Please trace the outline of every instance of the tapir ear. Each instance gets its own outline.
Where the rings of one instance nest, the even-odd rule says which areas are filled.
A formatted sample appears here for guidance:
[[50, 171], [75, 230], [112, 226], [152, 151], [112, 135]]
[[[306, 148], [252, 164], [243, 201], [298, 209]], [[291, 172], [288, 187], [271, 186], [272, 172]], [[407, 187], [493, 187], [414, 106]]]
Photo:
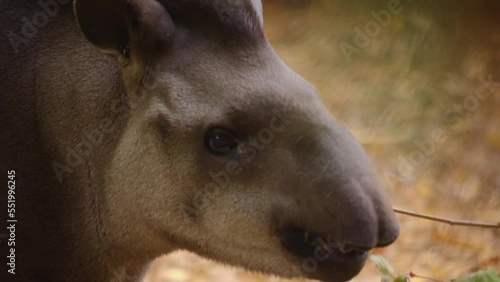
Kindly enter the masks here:
[[79, 26], [86, 38], [98, 48], [107, 53], [117, 54], [126, 57], [143, 56], [164, 50], [172, 39], [175, 30], [175, 26], [168, 12], [163, 5], [156, 0], [76, 0], [74, 6], [74, 11]]

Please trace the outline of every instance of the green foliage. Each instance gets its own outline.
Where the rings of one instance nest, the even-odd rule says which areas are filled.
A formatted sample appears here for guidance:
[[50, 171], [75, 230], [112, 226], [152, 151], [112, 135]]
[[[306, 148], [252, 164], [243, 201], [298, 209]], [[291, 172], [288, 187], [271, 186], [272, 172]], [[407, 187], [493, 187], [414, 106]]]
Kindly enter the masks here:
[[408, 281], [407, 277], [403, 276], [397, 276], [394, 274], [394, 270], [390, 264], [386, 261], [384, 257], [375, 255], [371, 255], [370, 258], [376, 265], [380, 272], [382, 276], [381, 282], [404, 282]]
[[[392, 266], [386, 261], [384, 257], [375, 255], [371, 255], [370, 259], [375, 263], [381, 274], [381, 282], [407, 282], [412, 280], [409, 278], [416, 277], [423, 278], [425, 277], [420, 277], [410, 272], [408, 275], [395, 275], [395, 272]], [[454, 282], [500, 282], [500, 278], [499, 274], [493, 271], [489, 270], [483, 270], [470, 274], [466, 277], [456, 280], [451, 280]]]
[[471, 274], [464, 278], [462, 278], [456, 281], [457, 282], [500, 282], [500, 278], [499, 274], [493, 271], [487, 270], [483, 270]]

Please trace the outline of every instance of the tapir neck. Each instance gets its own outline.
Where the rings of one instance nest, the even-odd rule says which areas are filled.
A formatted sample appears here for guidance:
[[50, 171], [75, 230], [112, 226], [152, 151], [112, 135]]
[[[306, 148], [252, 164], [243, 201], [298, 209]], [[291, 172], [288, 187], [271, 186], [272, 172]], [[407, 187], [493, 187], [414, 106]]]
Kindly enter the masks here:
[[[2, 167], [2, 171], [17, 169], [17, 186], [23, 188], [18, 197], [18, 223], [16, 278], [20, 281], [121, 281], [122, 279], [111, 280], [124, 274], [128, 277], [137, 276], [141, 269], [128, 269], [129, 265], [143, 265], [160, 253], [132, 253], [137, 250], [113, 239], [114, 230], [109, 227], [108, 206], [103, 195], [106, 188], [105, 175], [116, 145], [126, 126], [129, 114], [124, 102], [125, 92], [119, 66], [115, 59], [99, 52], [80, 36], [70, 9], [62, 9], [25, 47], [20, 55], [14, 56], [8, 79], [13, 84], [4, 91], [17, 95], [11, 99], [11, 107], [17, 111], [4, 120], [16, 120], [13, 124], [5, 123], [6, 130], [17, 133], [11, 147], [1, 146], [10, 150], [1, 152], [10, 167]], [[64, 79], [59, 75], [54, 75], [55, 71], [64, 74]], [[39, 12], [39, 7], [34, 7], [32, 12]]]

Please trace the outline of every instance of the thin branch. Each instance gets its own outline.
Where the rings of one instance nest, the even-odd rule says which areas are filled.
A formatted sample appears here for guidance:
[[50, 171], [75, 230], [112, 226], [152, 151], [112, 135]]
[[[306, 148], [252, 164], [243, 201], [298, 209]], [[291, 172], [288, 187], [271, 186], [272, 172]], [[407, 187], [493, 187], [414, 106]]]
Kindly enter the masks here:
[[410, 272], [409, 275], [411, 278], [415, 278], [424, 279], [429, 281], [438, 282], [444, 282], [444, 281], [429, 277], [418, 275], [412, 272]]
[[415, 217], [446, 223], [451, 225], [470, 226], [488, 228], [500, 228], [500, 222], [495, 223], [493, 222], [467, 221], [469, 220], [458, 220], [446, 218], [430, 215], [419, 213], [399, 208], [393, 207], [393, 209], [395, 212]]

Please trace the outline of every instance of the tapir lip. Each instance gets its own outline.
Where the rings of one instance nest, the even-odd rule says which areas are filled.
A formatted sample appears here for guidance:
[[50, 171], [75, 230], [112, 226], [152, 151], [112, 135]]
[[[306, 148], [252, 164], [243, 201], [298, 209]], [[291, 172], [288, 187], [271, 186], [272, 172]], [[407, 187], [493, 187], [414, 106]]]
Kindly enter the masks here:
[[297, 259], [305, 276], [312, 279], [335, 282], [346, 281], [352, 278], [360, 272], [364, 265], [368, 256], [369, 249], [348, 249], [337, 243], [330, 240], [330, 236], [318, 235], [300, 228], [294, 227], [285, 228], [275, 231], [284, 250], [293, 257]]

